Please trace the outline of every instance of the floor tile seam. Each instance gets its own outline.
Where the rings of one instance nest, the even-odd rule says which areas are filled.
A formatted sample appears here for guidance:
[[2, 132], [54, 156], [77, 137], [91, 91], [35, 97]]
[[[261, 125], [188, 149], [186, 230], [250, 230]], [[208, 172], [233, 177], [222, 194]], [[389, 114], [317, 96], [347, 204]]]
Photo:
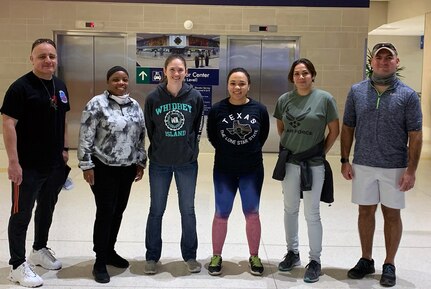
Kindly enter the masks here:
[[[356, 245], [331, 245], [323, 244], [322, 247], [325, 248], [361, 248], [360, 244]], [[418, 246], [404, 245], [400, 244], [398, 248], [401, 249], [431, 249], [431, 245], [429, 246]], [[263, 248], [264, 247], [268, 246], [269, 247], [273, 247], [286, 246], [286, 244], [268, 244], [262, 243]], [[384, 249], [386, 245], [373, 245], [373, 249], [374, 248]], [[304, 245], [299, 245], [300, 248], [307, 249], [309, 248], [308, 244], [302, 244]]]
[[[261, 245], [259, 248], [260, 250], [264, 249], [263, 250], [265, 254], [265, 259], [267, 261], [263, 263], [270, 264], [271, 264], [270, 258], [262, 239], [261, 240]], [[277, 283], [275, 275], [277, 274], [278, 270], [273, 271], [272, 268], [273, 267], [269, 267], [271, 268], [271, 273], [268, 275], [267, 276], [271, 275], [272, 281], [274, 285], [274, 288], [277, 289]], [[262, 259], [262, 254], [259, 254], [261, 259]]]

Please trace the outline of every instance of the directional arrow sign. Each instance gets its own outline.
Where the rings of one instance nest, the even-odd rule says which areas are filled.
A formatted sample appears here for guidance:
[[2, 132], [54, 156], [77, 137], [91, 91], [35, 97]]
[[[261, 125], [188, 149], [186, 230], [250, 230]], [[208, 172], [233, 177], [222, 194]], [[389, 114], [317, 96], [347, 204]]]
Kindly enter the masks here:
[[151, 83], [151, 77], [150, 68], [137, 67], [136, 70], [136, 83], [139, 84], [139, 83], [143, 84], [147, 84]]

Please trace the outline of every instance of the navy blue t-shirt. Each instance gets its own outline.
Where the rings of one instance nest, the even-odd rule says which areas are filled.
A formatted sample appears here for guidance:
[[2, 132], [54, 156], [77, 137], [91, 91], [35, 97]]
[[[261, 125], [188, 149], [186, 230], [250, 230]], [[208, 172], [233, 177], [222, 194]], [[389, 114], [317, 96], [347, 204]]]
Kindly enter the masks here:
[[207, 124], [207, 131], [208, 139], [215, 149], [215, 161], [214, 168], [223, 172], [242, 173], [252, 170], [262, 165], [262, 148], [268, 136], [269, 130], [269, 116], [266, 107], [260, 103], [252, 99], [247, 103], [243, 105], [232, 105], [227, 98], [215, 104], [214, 104], [209, 113]]

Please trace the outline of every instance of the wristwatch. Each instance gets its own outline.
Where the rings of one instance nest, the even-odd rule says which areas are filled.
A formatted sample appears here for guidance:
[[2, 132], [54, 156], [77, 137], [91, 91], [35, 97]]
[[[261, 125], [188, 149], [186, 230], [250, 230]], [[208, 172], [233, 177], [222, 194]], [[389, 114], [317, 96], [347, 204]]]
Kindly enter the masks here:
[[343, 158], [343, 156], [340, 160], [340, 161], [343, 165], [343, 163], [348, 163], [349, 162], [349, 158]]

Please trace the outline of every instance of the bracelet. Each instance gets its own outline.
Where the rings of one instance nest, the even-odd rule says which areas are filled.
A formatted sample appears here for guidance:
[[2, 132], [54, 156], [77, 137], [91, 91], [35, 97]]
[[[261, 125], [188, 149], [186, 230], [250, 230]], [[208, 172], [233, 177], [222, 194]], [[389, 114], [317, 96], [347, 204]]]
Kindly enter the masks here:
[[68, 152], [69, 151], [69, 147], [64, 147], [63, 150], [64, 151]]

